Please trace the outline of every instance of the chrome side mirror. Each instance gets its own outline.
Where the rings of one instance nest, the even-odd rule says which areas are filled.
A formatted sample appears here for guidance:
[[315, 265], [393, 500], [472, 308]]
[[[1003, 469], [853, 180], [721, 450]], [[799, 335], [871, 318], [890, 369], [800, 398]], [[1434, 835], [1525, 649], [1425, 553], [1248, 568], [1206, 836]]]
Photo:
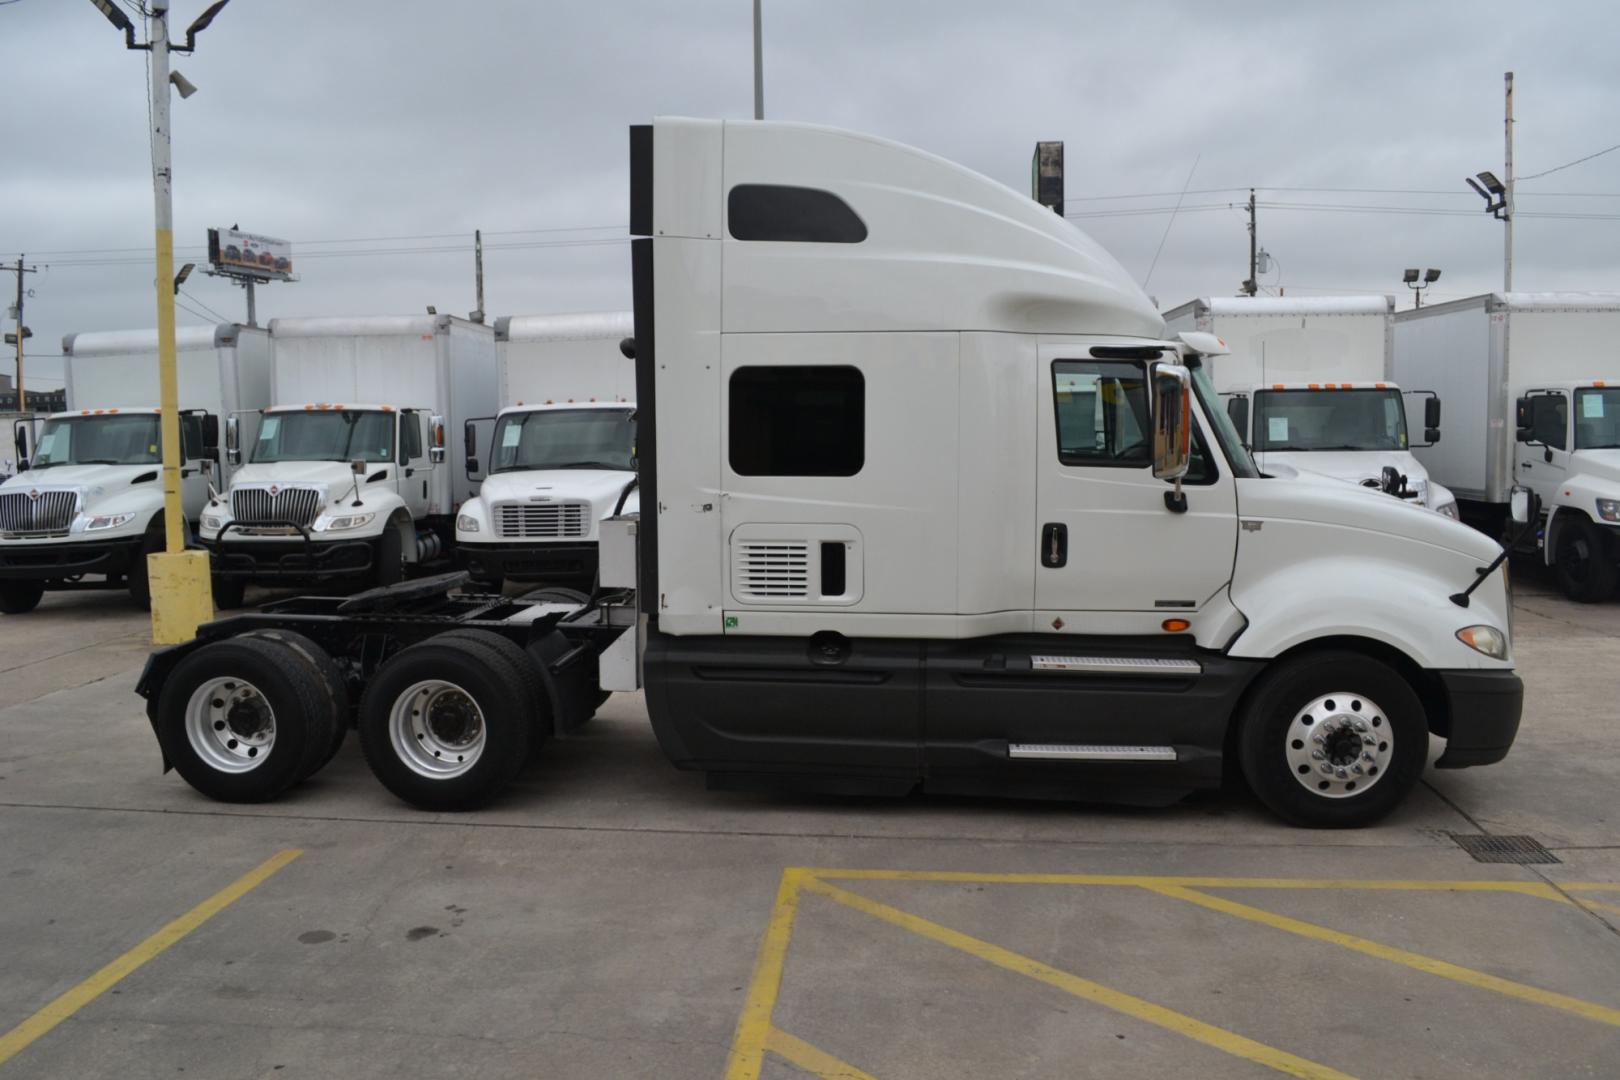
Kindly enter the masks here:
[[1540, 496], [1535, 492], [1525, 487], [1516, 487], [1511, 490], [1509, 504], [1510, 516], [1514, 523], [1522, 526], [1538, 519], [1540, 514], [1541, 502]]
[[436, 464], [444, 462], [446, 457], [446, 421], [442, 415], [432, 415], [430, 421], [430, 435], [429, 458], [431, 463]]
[[1180, 480], [1189, 470], [1191, 451], [1191, 394], [1189, 369], [1181, 365], [1157, 363], [1150, 368], [1151, 393], [1150, 414], [1153, 427], [1153, 477], [1163, 480]]
[[227, 461], [234, 466], [242, 464], [242, 454], [240, 444], [240, 437], [239, 418], [235, 416], [228, 416], [225, 421], [225, 438]]

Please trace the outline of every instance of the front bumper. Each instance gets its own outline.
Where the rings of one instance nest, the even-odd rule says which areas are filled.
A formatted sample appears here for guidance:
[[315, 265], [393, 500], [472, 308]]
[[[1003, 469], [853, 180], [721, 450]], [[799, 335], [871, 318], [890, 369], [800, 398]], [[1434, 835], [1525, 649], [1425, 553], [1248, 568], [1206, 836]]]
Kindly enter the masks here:
[[596, 576], [598, 564], [598, 544], [594, 541], [566, 543], [457, 543], [456, 554], [458, 564], [476, 579], [487, 580], [502, 579], [564, 583], [591, 583]]
[[248, 539], [229, 535], [236, 523], [231, 521], [214, 539], [202, 541], [211, 554], [212, 574], [218, 578], [300, 583], [367, 575], [374, 566], [375, 539], [334, 541], [316, 540], [308, 529], [289, 523], [255, 523], [254, 528], [284, 524], [298, 533], [283, 539]]
[[111, 577], [127, 574], [139, 556], [143, 537], [138, 535], [115, 540], [87, 542], [65, 539], [39, 544], [0, 543], [0, 580], [51, 581], [86, 574], [102, 574]]
[[1520, 724], [1523, 698], [1523, 682], [1513, 671], [1442, 671], [1437, 673], [1445, 697], [1449, 722], [1445, 752], [1435, 763], [1436, 768], [1459, 768], [1497, 763], [1506, 757], [1514, 741]]

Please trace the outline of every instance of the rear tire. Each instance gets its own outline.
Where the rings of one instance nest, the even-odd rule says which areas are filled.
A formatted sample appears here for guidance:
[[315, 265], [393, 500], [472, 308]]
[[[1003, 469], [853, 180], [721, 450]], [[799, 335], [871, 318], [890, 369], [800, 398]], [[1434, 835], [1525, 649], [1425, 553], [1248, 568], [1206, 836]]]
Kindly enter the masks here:
[[529, 757], [534, 724], [527, 707], [533, 691], [522, 667], [511, 663], [500, 649], [481, 639], [489, 635], [474, 630], [441, 635], [400, 651], [374, 675], [361, 701], [358, 724], [361, 749], [370, 770], [389, 791], [412, 806], [431, 811], [470, 810], [490, 802], [510, 784]]
[[312, 772], [332, 742], [331, 701], [314, 666], [284, 643], [246, 635], [203, 645], [182, 659], [165, 681], [157, 708], [157, 735], [165, 756], [195, 790], [223, 802], [261, 802], [271, 800]]
[[1392, 811], [1417, 783], [1427, 759], [1428, 729], [1422, 704], [1407, 681], [1390, 667], [1361, 653], [1323, 650], [1280, 662], [1253, 691], [1241, 713], [1238, 741], [1242, 770], [1254, 794], [1279, 817], [1297, 826], [1312, 828], [1351, 828], [1369, 825]]
[[31, 581], [0, 581], [0, 612], [8, 614], [22, 614], [31, 611], [38, 606], [45, 590], [43, 582]]
[[1620, 574], [1620, 568], [1610, 559], [1605, 542], [1606, 538], [1598, 526], [1585, 517], [1571, 517], [1561, 524], [1555, 552], [1555, 572], [1560, 586], [1568, 598], [1583, 603], [1598, 603], [1613, 595]]
[[300, 656], [313, 668], [328, 699], [333, 720], [331, 737], [328, 748], [302, 780], [319, 771], [335, 757], [342, 745], [352, 722], [351, 703], [346, 676], [340, 665], [317, 643], [307, 636], [293, 631], [271, 628], [251, 631], [241, 636], [248, 638], [258, 638], [278, 642]]

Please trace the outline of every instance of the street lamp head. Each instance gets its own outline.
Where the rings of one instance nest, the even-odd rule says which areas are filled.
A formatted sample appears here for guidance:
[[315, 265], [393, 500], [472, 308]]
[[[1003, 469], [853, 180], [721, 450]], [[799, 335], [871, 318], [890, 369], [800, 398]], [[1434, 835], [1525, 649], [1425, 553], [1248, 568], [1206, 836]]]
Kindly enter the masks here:
[[1415, 268], [1409, 268], [1404, 271], [1403, 282], [1409, 284], [1416, 283], [1419, 279], [1419, 270]]
[[1505, 187], [1497, 177], [1491, 171], [1484, 171], [1475, 175], [1492, 196], [1505, 194]]
[[1438, 269], [1430, 268], [1425, 271], [1423, 281], [1428, 284], [1432, 284], [1440, 278], [1442, 272]]
[[133, 25], [124, 10], [113, 0], [90, 0], [94, 5], [112, 24], [115, 28], [121, 31], [133, 31]]

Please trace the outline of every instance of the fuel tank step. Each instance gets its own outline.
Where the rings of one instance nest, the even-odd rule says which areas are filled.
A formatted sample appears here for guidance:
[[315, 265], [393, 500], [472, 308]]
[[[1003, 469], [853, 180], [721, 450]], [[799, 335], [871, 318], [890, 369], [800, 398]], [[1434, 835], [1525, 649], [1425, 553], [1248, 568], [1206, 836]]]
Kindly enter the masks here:
[[1033, 655], [1031, 661], [1033, 670], [1070, 672], [1079, 674], [1169, 676], [1196, 676], [1202, 673], [1202, 666], [1197, 660], [1172, 658], [1095, 656]]
[[1178, 758], [1172, 746], [1058, 744], [1033, 744], [1013, 743], [1008, 745], [1008, 757], [1015, 759], [1038, 759], [1113, 762], [1174, 762]]

